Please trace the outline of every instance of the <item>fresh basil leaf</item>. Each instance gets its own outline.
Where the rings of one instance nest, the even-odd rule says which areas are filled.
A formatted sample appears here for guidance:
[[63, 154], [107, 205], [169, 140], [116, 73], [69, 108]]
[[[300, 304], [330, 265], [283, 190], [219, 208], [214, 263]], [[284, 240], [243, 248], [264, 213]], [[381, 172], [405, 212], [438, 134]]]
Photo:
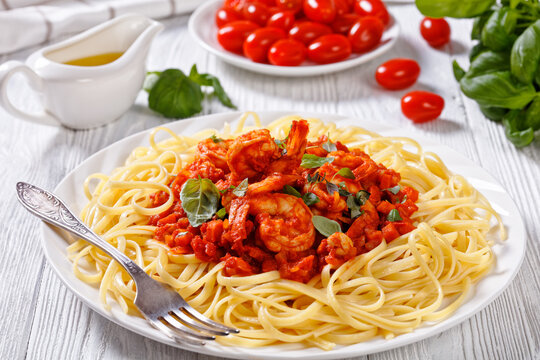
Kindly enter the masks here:
[[415, 2], [417, 7], [422, 14], [426, 16], [438, 18], [442, 17], [465, 18], [469, 18], [477, 16], [488, 10], [491, 6], [495, 4], [495, 0], [469, 0], [465, 1], [461, 0], [416, 0]]
[[325, 181], [326, 175], [325, 173], [322, 177], [318, 172], [316, 172], [312, 175], [308, 174], [307, 177], [308, 182], [314, 184]]
[[283, 192], [283, 193], [294, 196], [300, 198], [302, 197], [302, 194], [293, 187], [289, 185], [285, 185], [282, 190]]
[[398, 193], [401, 189], [399, 185], [397, 185], [391, 188], [383, 189], [390, 192], [395, 195], [399, 194]]
[[540, 19], [539, 19], [525, 30], [517, 39], [512, 47], [510, 59], [511, 69], [512, 74], [519, 80], [524, 83], [531, 83], [534, 78], [540, 62]]
[[345, 167], [341, 169], [336, 174], [346, 178], [351, 179], [355, 179], [355, 175], [354, 174], [349, 167]]
[[537, 70], [535, 78], [535, 82], [538, 88], [539, 86], [540, 88], [540, 66]]
[[525, 118], [523, 110], [512, 110], [504, 117], [502, 121], [505, 128], [505, 134], [508, 139], [517, 147], [522, 147], [526, 146], [530, 144], [534, 138], [534, 131], [532, 127], [524, 128]]
[[238, 197], [244, 197], [248, 189], [248, 179], [246, 178], [237, 186], [236, 186], [232, 192], [232, 193]]
[[408, 195], [405, 195], [400, 203], [402, 204], [406, 202], [408, 197], [406, 196]]
[[501, 51], [510, 48], [516, 39], [517, 35], [513, 34], [517, 24], [518, 16], [517, 12], [507, 7], [502, 7], [493, 12], [489, 17], [482, 30], [481, 37], [482, 43], [487, 47], [495, 51]]
[[203, 74], [199, 74], [195, 63], [191, 69], [190, 73], [189, 78], [201, 86], [208, 86], [213, 87], [215, 94], [223, 105], [229, 108], [236, 109], [236, 107], [226, 93], [217, 77], [207, 73]]
[[355, 198], [358, 204], [362, 206], [363, 205], [367, 202], [371, 194], [367, 191], [363, 190], [361, 190], [356, 193]]
[[219, 143], [223, 141], [224, 141], [224, 140], [218, 137], [214, 134], [213, 133], [210, 137], [211, 140], [215, 143]]
[[326, 181], [326, 186], [327, 192], [331, 195], [333, 195], [334, 192], [339, 191], [339, 189], [338, 185], [332, 183], [328, 181]]
[[312, 218], [312, 222], [315, 228], [324, 236], [328, 237], [337, 232], [341, 232], [341, 227], [339, 223], [335, 221], [322, 216], [314, 215]]
[[337, 150], [337, 148], [335, 144], [328, 139], [325, 143], [322, 144], [322, 148], [328, 152], [338, 151]]
[[485, 106], [479, 105], [479, 107], [482, 113], [489, 119], [493, 121], [497, 121], [497, 122], [501, 121], [504, 116], [508, 111], [507, 109], [496, 107]]
[[482, 43], [478, 43], [472, 47], [469, 57], [470, 62], [474, 61], [478, 55], [487, 50], [488, 50]]
[[489, 50], [483, 52], [476, 57], [472, 62], [470, 67], [466, 74], [466, 76], [471, 78], [474, 77], [490, 73], [495, 72], [510, 70], [509, 61], [509, 54], [504, 52], [494, 52]]
[[311, 154], [304, 154], [300, 166], [306, 168], [316, 168], [321, 166], [328, 162], [329, 163], [333, 162], [334, 161], [334, 157], [321, 157]]
[[188, 179], [182, 187], [180, 194], [181, 205], [187, 215], [189, 222], [193, 227], [197, 227], [201, 225], [205, 222], [211, 219], [218, 209], [220, 202], [220, 193], [217, 187], [209, 179], [203, 178], [196, 179]]
[[401, 216], [400, 215], [399, 211], [396, 209], [392, 209], [387, 216], [387, 220], [392, 222], [399, 221], [403, 220]]
[[143, 90], [149, 93], [161, 75], [161, 72], [153, 71], [155, 72], [147, 72], [143, 85]]
[[338, 191], [341, 196], [348, 196], [352, 194], [349, 192], [347, 187], [345, 183], [344, 182], [340, 182]]
[[320, 200], [317, 195], [311, 192], [307, 192], [301, 197], [304, 202], [307, 206], [310, 206], [315, 204], [319, 202]]
[[225, 208], [222, 208], [216, 212], [216, 216], [220, 219], [224, 219], [227, 215], [227, 212]]
[[482, 31], [488, 19], [494, 11], [487, 11], [475, 19], [473, 23], [473, 27], [471, 33], [471, 40], [480, 40]]
[[536, 130], [540, 130], [540, 96], [537, 96], [533, 101], [528, 107], [525, 114], [525, 127], [529, 127], [536, 131]]
[[458, 64], [456, 60], [454, 60], [452, 64], [453, 72], [455, 78], [458, 82], [464, 77], [466, 73], [464, 69]]
[[161, 73], [161, 75], [150, 90], [148, 100], [149, 108], [163, 115], [168, 118], [185, 118], [201, 112], [203, 95], [200, 86], [191, 80], [181, 71], [177, 69], [167, 69]]
[[513, 79], [509, 71], [498, 72], [490, 73], [474, 77], [465, 76], [460, 82], [461, 89], [465, 95], [477, 101], [480, 105], [500, 107], [511, 109], [521, 109], [527, 105], [536, 95], [536, 90], [532, 84], [523, 84]]

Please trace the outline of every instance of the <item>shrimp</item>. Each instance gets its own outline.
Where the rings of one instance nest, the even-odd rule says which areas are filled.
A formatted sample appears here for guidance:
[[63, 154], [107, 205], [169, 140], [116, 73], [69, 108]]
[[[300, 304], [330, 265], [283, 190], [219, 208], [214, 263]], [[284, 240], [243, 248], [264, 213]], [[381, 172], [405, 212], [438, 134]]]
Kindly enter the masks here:
[[233, 175], [238, 179], [243, 179], [247, 178], [250, 180], [257, 178], [264, 173], [270, 161], [279, 159], [280, 153], [279, 149], [270, 134], [269, 130], [265, 129], [260, 129], [249, 132], [238, 137], [231, 144], [227, 153], [227, 163]]
[[229, 148], [233, 141], [229, 139], [209, 138], [198, 142], [196, 156], [202, 159], [206, 159], [217, 167], [223, 170], [227, 173], [229, 172], [229, 167], [227, 163], [227, 153]]
[[301, 199], [287, 194], [273, 193], [275, 194], [262, 194], [249, 198], [249, 213], [255, 216], [255, 220], [259, 225], [257, 229], [257, 236], [263, 242], [267, 249], [273, 252], [290, 251], [298, 252], [308, 249], [312, 246], [315, 239], [315, 230], [312, 221], [312, 213]]
[[247, 178], [251, 181], [265, 175], [276, 173], [287, 174], [292, 174], [296, 172], [301, 162], [307, 143], [307, 135], [309, 131], [308, 123], [304, 120], [292, 122], [291, 130], [286, 141], [284, 154], [271, 136], [269, 131], [266, 129], [255, 130], [242, 135], [236, 138], [230, 146], [227, 155], [227, 163], [231, 171], [237, 179], [243, 179]]
[[269, 168], [267, 169], [267, 173], [271, 173], [276, 172], [284, 174], [290, 174], [295, 172], [298, 168], [302, 160], [307, 144], [307, 136], [309, 132], [309, 126], [306, 120], [301, 120], [299, 121], [293, 121], [290, 132], [288, 134], [285, 147], [286, 153], [278, 159], [270, 164]]
[[277, 191], [281, 191], [285, 185], [290, 185], [302, 178], [298, 175], [293, 174], [287, 175], [277, 174], [273, 174], [268, 176], [263, 180], [249, 185], [247, 193], [250, 196], [252, 196], [264, 193], [268, 193]]
[[357, 253], [357, 251], [350, 237], [341, 232], [337, 232], [322, 241], [317, 249], [317, 252], [321, 257], [325, 263], [330, 264], [333, 268], [337, 268], [345, 262], [355, 257]]

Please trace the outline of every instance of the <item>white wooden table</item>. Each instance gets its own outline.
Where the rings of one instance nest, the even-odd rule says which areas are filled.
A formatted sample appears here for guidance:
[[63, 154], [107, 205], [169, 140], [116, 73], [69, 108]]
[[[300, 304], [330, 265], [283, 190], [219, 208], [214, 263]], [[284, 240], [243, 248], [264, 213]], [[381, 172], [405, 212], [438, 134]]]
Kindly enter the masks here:
[[[485, 120], [475, 104], [461, 94], [451, 72], [451, 59], [456, 58], [465, 64], [471, 43], [469, 39], [470, 21], [452, 21], [452, 43], [441, 50], [431, 49], [420, 37], [418, 28], [421, 16], [412, 5], [391, 7], [402, 27], [402, 36], [395, 48], [381, 58], [363, 66], [336, 74], [300, 79], [275, 78], [252, 73], [224, 64], [197, 45], [187, 32], [188, 15], [165, 20], [166, 29], [156, 39], [149, 56], [149, 70], [176, 66], [186, 71], [196, 62], [200, 71], [207, 71], [217, 75], [240, 110], [300, 110], [336, 113], [382, 122], [411, 130], [420, 135], [437, 140], [470, 158], [497, 178], [514, 198], [525, 221], [528, 238], [528, 251], [520, 272], [509, 288], [487, 308], [469, 320], [439, 335], [409, 346], [358, 359], [540, 359], [540, 135], [530, 147], [518, 151], [506, 139], [501, 125]], [[39, 244], [39, 222], [16, 203], [15, 181], [24, 180], [51, 190], [76, 165], [98, 150], [128, 135], [167, 122], [146, 108], [146, 94], [141, 93], [136, 103], [120, 120], [105, 127], [87, 131], [74, 131], [64, 128], [35, 125], [13, 118], [0, 109], [0, 162], [2, 177], [0, 215], [0, 359], [183, 359], [190, 360], [211, 358], [164, 345], [127, 331], [93, 312], [66, 289], [46, 262]], [[435, 91], [446, 99], [446, 107], [440, 119], [431, 123], [415, 126], [400, 114], [400, 99], [404, 92], [388, 92], [378, 88], [372, 76], [378, 64], [393, 57], [408, 57], [417, 59], [423, 71], [414, 88]], [[14, 79], [11, 89], [17, 103], [27, 106], [36, 102], [23, 82]], [[204, 114], [228, 111], [215, 100], [206, 100]], [[35, 48], [0, 57], [0, 63], [10, 59], [24, 60]]]

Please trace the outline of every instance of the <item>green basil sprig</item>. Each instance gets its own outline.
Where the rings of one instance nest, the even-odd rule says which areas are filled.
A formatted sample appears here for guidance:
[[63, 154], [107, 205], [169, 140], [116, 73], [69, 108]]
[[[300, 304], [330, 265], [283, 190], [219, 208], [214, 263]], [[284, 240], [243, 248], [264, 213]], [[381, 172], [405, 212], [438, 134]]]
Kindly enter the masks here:
[[334, 161], [334, 157], [321, 157], [311, 154], [304, 154], [302, 158], [302, 160], [300, 166], [306, 168], [315, 168], [320, 167], [326, 163], [330, 163]]
[[201, 225], [205, 222], [211, 219], [213, 215], [217, 212], [220, 205], [220, 201], [221, 195], [219, 189], [213, 184], [211, 180], [204, 178], [199, 178], [197, 179], [188, 179], [182, 187], [180, 194], [181, 205], [187, 215], [189, 222], [193, 227], [197, 227]]
[[199, 74], [194, 64], [188, 77], [180, 69], [168, 69], [161, 72], [148, 72], [143, 87], [143, 89], [149, 93], [148, 102], [149, 108], [159, 113], [168, 118], [184, 118], [192, 116], [202, 111], [202, 102], [205, 95], [200, 86], [205, 86], [212, 87], [216, 95], [222, 104], [230, 108], [236, 108], [225, 92], [219, 80], [214, 76], [210, 74]]
[[454, 17], [461, 18], [476, 17], [471, 33], [471, 39], [478, 41], [471, 50], [469, 57], [471, 64], [467, 72], [454, 61], [451, 67], [463, 93], [478, 103], [483, 114], [489, 119], [502, 122], [507, 138], [518, 147], [529, 145], [534, 138], [534, 131], [540, 129], [540, 68], [540, 4], [538, 0], [503, 0], [499, 2], [492, 0], [416, 0], [417, 7], [424, 15], [434, 17]]

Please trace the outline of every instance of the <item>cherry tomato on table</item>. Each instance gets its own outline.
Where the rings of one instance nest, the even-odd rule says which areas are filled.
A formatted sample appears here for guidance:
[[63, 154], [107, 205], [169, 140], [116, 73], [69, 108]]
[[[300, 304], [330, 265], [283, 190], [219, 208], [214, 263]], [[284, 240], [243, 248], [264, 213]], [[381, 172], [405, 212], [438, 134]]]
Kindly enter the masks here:
[[443, 18], [431, 18], [427, 17], [422, 20], [420, 28], [421, 34], [423, 38], [427, 41], [430, 46], [435, 47], [439, 47], [449, 42], [450, 40], [451, 29], [447, 21]]
[[351, 45], [348, 39], [344, 35], [338, 34], [328, 34], [330, 35], [325, 35], [318, 38], [309, 45], [308, 50], [308, 57], [310, 60], [319, 64], [326, 64], [341, 61], [347, 58], [351, 55]]
[[388, 61], [379, 66], [376, 71], [375, 76], [376, 81], [383, 87], [389, 90], [400, 90], [409, 87], [415, 83], [420, 73], [420, 67], [417, 62], [411, 59], [401, 58], [397, 58]]
[[440, 115], [444, 107], [444, 99], [440, 96], [431, 92], [421, 91], [412, 91], [404, 96], [401, 101], [401, 108], [404, 115], [415, 123], [422, 123], [434, 120]]
[[267, 62], [268, 51], [275, 42], [279, 40], [287, 37], [286, 33], [282, 30], [277, 28], [267, 27], [258, 29], [251, 33], [246, 39], [243, 44], [243, 51], [244, 55], [253, 61], [262, 63]]
[[241, 16], [235, 11], [229, 8], [220, 8], [216, 13], [215, 19], [216, 23], [216, 25], [220, 28], [227, 24], [228, 23], [235, 21], [242, 20], [242, 16]]
[[305, 60], [307, 51], [305, 46], [303, 43], [293, 39], [283, 39], [279, 40], [272, 45], [268, 53], [268, 58], [271, 64], [281, 66], [298, 66]]
[[298, 22], [290, 29], [289, 33], [289, 37], [305, 44], [305, 45], [309, 45], [312, 41], [321, 36], [331, 34], [332, 30], [329, 26], [315, 22], [307, 21], [301, 21], [303, 22]]
[[356, 13], [361, 16], [373, 16], [377, 17], [382, 21], [385, 26], [390, 22], [390, 17], [386, 7], [381, 0], [356, 0], [354, 7]]
[[269, 7], [262, 3], [254, 2], [248, 2], [243, 8], [243, 16], [245, 20], [253, 21], [254, 22], [261, 26], [265, 26], [267, 22], [271, 15], [271, 12]]
[[304, 0], [303, 5], [303, 11], [307, 18], [313, 21], [321, 23], [331, 23], [335, 19], [336, 13], [336, 9], [335, 5], [334, 0]]
[[244, 41], [250, 33], [259, 28], [257, 24], [251, 21], [243, 20], [239, 20], [227, 24], [218, 30], [217, 39], [221, 46], [227, 50], [240, 53], [242, 50]]
[[337, 33], [348, 34], [348, 33], [351, 28], [360, 18], [361, 17], [356, 14], [353, 13], [349, 14], [344, 14], [336, 17], [334, 21], [331, 25], [333, 31]]
[[286, 11], [292, 11], [293, 13], [297, 13], [301, 11], [303, 6], [303, 0], [276, 0], [276, 5], [278, 9]]
[[384, 31], [384, 25], [379, 18], [372, 16], [367, 16], [359, 19], [351, 28], [349, 32], [348, 38], [351, 44], [352, 51], [360, 53], [369, 51], [375, 48], [379, 44]]
[[280, 11], [275, 13], [268, 19], [267, 26], [272, 27], [279, 28], [287, 32], [293, 27], [295, 19], [294, 13], [291, 11]]

